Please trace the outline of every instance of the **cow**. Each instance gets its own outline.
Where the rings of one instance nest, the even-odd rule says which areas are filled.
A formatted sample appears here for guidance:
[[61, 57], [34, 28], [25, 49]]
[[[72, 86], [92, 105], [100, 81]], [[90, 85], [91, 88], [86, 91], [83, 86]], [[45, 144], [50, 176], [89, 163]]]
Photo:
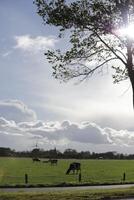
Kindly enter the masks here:
[[52, 165], [57, 165], [58, 161], [57, 159], [49, 159], [49, 161], [51, 164]]
[[42, 161], [38, 158], [32, 158], [33, 162], [40, 162]]
[[72, 162], [74, 163], [71, 163], [67, 171], [66, 172], [67, 175], [72, 171], [74, 175], [75, 173], [78, 174], [78, 171], [81, 171], [81, 163], [76, 162]]

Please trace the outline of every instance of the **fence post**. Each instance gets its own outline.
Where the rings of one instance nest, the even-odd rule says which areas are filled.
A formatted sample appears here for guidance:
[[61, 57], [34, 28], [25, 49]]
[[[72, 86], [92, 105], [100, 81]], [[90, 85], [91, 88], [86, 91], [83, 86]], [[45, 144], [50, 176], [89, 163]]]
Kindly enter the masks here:
[[80, 172], [78, 177], [79, 181], [80, 183], [81, 181], [81, 172]]
[[28, 174], [25, 174], [25, 184], [28, 184]]
[[126, 173], [124, 171], [123, 176], [123, 181], [127, 180], [126, 179]]

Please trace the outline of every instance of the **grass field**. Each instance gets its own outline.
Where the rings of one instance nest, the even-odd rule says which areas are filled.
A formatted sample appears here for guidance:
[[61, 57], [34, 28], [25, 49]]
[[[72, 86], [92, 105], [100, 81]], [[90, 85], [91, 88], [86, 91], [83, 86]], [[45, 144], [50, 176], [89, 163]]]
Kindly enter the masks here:
[[[24, 177], [25, 173], [27, 173], [29, 178], [29, 184], [50, 184], [67, 183], [78, 184], [78, 175], [66, 175], [65, 173], [68, 167], [71, 162], [75, 161], [76, 160], [59, 160], [57, 166], [52, 166], [48, 163], [37, 163], [39, 162], [33, 163], [31, 158], [0, 158], [0, 185], [14, 184], [24, 184]], [[122, 182], [123, 174], [125, 171], [126, 175], [126, 182], [134, 182], [134, 160], [82, 160], [76, 161], [82, 163], [81, 164], [82, 170], [82, 183], [96, 184], [111, 183], [118, 183]]]
[[98, 190], [89, 190], [75, 191], [53, 192], [35, 193], [27, 193], [23, 192], [13, 193], [0, 193], [0, 200], [104, 200], [125, 199], [129, 199], [127, 198], [133, 199], [134, 195], [134, 188], [128, 188], [126, 189], [120, 189]]

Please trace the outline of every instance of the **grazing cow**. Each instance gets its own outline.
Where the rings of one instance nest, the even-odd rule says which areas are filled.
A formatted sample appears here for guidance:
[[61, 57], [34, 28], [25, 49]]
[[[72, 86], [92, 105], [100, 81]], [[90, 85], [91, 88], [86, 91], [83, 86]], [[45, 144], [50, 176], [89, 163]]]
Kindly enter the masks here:
[[52, 165], [57, 165], [58, 161], [57, 159], [49, 159], [49, 161], [51, 164]]
[[67, 171], [66, 170], [66, 174], [68, 174], [72, 171], [74, 175], [75, 173], [78, 174], [78, 171], [81, 171], [81, 164], [76, 162], [72, 163], [71, 163]]
[[42, 161], [38, 158], [32, 158], [33, 162], [39, 162]]

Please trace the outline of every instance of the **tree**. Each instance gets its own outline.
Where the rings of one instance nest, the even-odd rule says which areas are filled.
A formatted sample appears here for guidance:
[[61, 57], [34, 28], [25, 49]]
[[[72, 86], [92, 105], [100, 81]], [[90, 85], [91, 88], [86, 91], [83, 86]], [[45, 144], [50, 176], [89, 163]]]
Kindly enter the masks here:
[[77, 158], [78, 156], [78, 152], [74, 149], [66, 149], [63, 154], [64, 154], [64, 157], [67, 158]]
[[15, 154], [15, 151], [10, 149], [11, 148], [0, 147], [0, 156], [11, 156]]
[[129, 78], [132, 86], [133, 96], [133, 106], [134, 104], [134, 66], [133, 62], [134, 50], [134, 32], [131, 30], [134, 29], [134, 0], [70, 0], [35, 0], [34, 2], [37, 7], [37, 12], [42, 18], [45, 25], [53, 25], [59, 28], [59, 37], [63, 37], [66, 30], [70, 34], [69, 39], [70, 44], [70, 48], [65, 52], [61, 52], [60, 50], [50, 51], [50, 50], [46, 53], [48, 61], [52, 64], [53, 70], [53, 76], [58, 79], [66, 81], [77, 78], [82, 81], [95, 74], [98, 70], [103, 71], [104, 67], [108, 65], [114, 68], [115, 72], [113, 76], [114, 80], [114, 83], [117, 83], [128, 78]]

